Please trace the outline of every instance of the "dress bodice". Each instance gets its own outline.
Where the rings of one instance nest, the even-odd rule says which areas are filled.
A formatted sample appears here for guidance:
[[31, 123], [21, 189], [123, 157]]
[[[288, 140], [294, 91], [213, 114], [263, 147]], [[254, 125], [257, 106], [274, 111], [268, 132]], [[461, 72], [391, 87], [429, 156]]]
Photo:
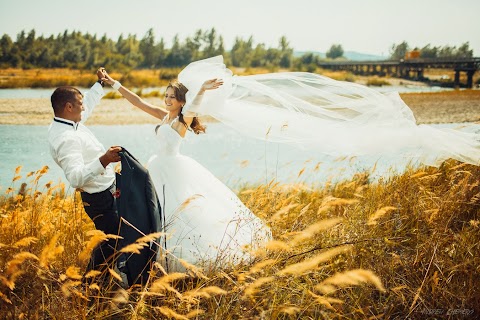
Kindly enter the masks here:
[[179, 154], [179, 150], [181, 142], [182, 142], [182, 138], [176, 130], [172, 126], [172, 124], [179, 120], [177, 118], [170, 124], [165, 122], [165, 118], [162, 123], [156, 130], [156, 134], [158, 141], [157, 150], [159, 155], [163, 156], [174, 156]]

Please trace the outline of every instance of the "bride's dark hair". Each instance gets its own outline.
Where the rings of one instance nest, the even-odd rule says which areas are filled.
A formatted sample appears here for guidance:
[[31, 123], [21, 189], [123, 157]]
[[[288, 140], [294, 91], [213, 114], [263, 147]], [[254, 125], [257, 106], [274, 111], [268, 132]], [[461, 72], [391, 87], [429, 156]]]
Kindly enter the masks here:
[[[171, 88], [174, 90], [175, 96], [177, 100], [181, 102], [186, 103], [186, 98], [185, 96], [188, 91], [188, 88], [187, 88], [181, 83], [177, 81], [172, 81], [174, 82], [170, 82], [166, 89]], [[206, 127], [202, 125], [198, 119], [198, 117], [194, 117], [190, 126], [191, 130], [192, 129], [195, 134], [205, 133]], [[186, 127], [187, 125], [183, 117], [183, 113], [181, 111], [179, 115], [179, 119]]]

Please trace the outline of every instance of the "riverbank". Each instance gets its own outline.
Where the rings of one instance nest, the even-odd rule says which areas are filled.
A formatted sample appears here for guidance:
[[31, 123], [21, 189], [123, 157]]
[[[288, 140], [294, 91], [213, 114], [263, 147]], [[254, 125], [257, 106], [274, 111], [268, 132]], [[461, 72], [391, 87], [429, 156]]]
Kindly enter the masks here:
[[[456, 90], [452, 91], [425, 93], [402, 93], [401, 97], [412, 110], [419, 124], [475, 122], [480, 120], [480, 90]], [[48, 125], [52, 118], [52, 109], [48, 98], [32, 98], [28, 99], [0, 99], [0, 125], [12, 125], [16, 124], [29, 125]], [[100, 104], [90, 118], [87, 123], [91, 125], [113, 125], [158, 123], [158, 120], [132, 106], [124, 99], [102, 99]], [[155, 97], [145, 99], [155, 105], [163, 105], [163, 99]]]

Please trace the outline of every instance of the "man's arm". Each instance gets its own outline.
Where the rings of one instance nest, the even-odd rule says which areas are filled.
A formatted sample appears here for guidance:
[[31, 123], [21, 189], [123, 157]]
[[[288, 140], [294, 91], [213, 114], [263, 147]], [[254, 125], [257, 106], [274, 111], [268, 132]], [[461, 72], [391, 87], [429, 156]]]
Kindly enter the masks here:
[[55, 149], [56, 153], [56, 161], [64, 172], [67, 179], [73, 188], [82, 188], [87, 183], [105, 171], [105, 169], [99, 160], [86, 165], [83, 160], [80, 142], [76, 139], [66, 139], [59, 144]]
[[98, 159], [88, 164], [85, 164], [81, 153], [81, 147], [80, 142], [76, 139], [64, 139], [55, 149], [56, 155], [55, 159], [64, 172], [67, 179], [73, 188], [82, 188], [87, 183], [99, 175], [105, 172], [105, 169], [108, 164], [112, 162], [116, 162], [120, 160], [118, 153], [121, 149], [120, 147], [112, 147], [107, 150], [107, 152]]
[[[100, 103], [101, 99], [104, 95], [104, 91], [102, 86], [98, 81], [84, 94], [83, 101], [84, 109], [85, 109], [82, 113], [82, 118], [81, 122], [84, 123], [88, 118], [91, 114], [96, 106]], [[102, 73], [101, 74], [100, 68], [97, 72], [97, 76], [100, 81]]]

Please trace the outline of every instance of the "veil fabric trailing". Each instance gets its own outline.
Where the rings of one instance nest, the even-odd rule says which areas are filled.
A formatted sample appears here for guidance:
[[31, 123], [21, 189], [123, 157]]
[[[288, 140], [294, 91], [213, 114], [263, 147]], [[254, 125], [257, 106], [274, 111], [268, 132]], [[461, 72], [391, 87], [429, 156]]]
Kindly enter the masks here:
[[[365, 86], [353, 83], [338, 81], [316, 74], [301, 72], [270, 73], [246, 76], [236, 76], [225, 66], [222, 55], [191, 63], [180, 72], [178, 80], [189, 89], [186, 96], [187, 104], [183, 110], [191, 110], [201, 115], [208, 115], [231, 127], [244, 135], [273, 142], [284, 143], [303, 148], [310, 148], [332, 156], [371, 156], [394, 155], [403, 156], [429, 165], [438, 166], [445, 160], [450, 158], [477, 165], [480, 161], [480, 145], [479, 136], [475, 133], [451, 129], [436, 128], [428, 125], [417, 125], [413, 113], [397, 93], [383, 94]], [[224, 83], [219, 89], [206, 91], [200, 105], [188, 105], [195, 97], [204, 81], [215, 78], [223, 79]]]

